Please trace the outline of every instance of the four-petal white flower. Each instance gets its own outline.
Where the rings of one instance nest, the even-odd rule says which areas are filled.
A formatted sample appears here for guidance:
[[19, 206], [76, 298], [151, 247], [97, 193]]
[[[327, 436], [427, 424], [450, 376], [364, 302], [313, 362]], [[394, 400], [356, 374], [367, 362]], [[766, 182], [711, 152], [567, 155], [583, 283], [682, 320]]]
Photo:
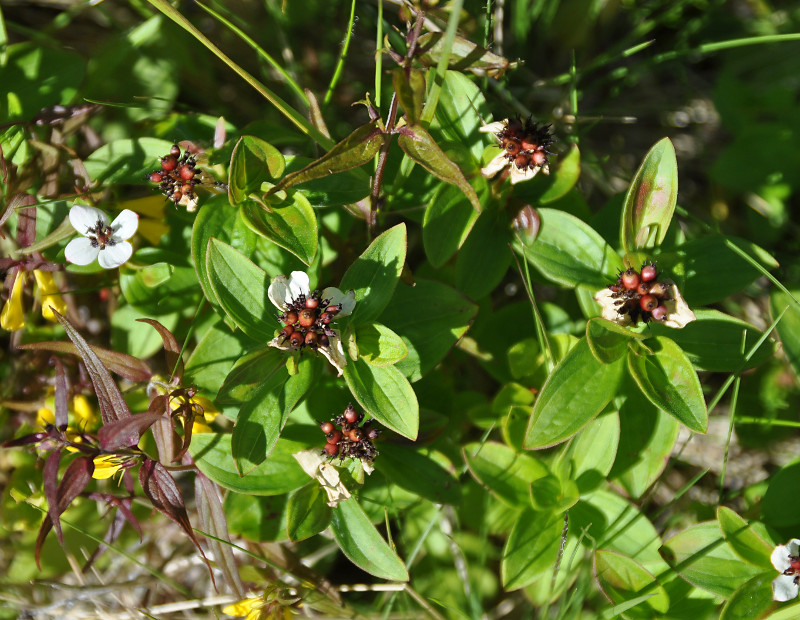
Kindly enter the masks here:
[[781, 573], [772, 583], [773, 600], [783, 602], [790, 600], [798, 596], [799, 587], [798, 582], [798, 572], [800, 568], [800, 539], [791, 539], [787, 545], [777, 545], [770, 556], [773, 567]]
[[[537, 175], [540, 170], [545, 174], [550, 174], [549, 164], [545, 161], [543, 165], [529, 166], [525, 166], [524, 169], [517, 166], [514, 159], [504, 149], [490, 161], [481, 170], [482, 175], [487, 178], [490, 178], [508, 166], [510, 169], [510, 179], [512, 184], [514, 184], [532, 179]], [[509, 123], [508, 118], [501, 121], [495, 121], [482, 126], [478, 130], [483, 133], [490, 133], [496, 136], [502, 135], [506, 130]]]
[[[268, 290], [269, 299], [282, 313], [286, 313], [289, 308], [303, 297], [310, 298], [309, 276], [305, 272], [293, 271], [288, 279], [285, 275], [279, 275], [272, 280]], [[340, 377], [344, 367], [347, 363], [339, 331], [330, 327], [326, 327], [324, 333], [328, 340], [328, 344], [318, 344], [316, 347], [337, 370]], [[328, 287], [319, 295], [319, 299], [328, 301], [327, 307], [341, 306], [335, 315], [336, 319], [350, 315], [355, 307], [355, 294], [352, 290], [345, 294], [341, 292], [338, 288]], [[296, 350], [298, 346], [293, 346], [286, 335], [282, 332], [267, 344], [282, 350]]]
[[138, 214], [125, 208], [111, 223], [104, 212], [91, 206], [75, 205], [70, 209], [69, 218], [72, 225], [82, 237], [73, 240], [65, 247], [65, 257], [67, 261], [79, 265], [87, 265], [97, 259], [102, 268], [111, 269], [121, 266], [130, 258], [133, 252], [133, 246], [126, 240], [134, 235], [138, 227]]

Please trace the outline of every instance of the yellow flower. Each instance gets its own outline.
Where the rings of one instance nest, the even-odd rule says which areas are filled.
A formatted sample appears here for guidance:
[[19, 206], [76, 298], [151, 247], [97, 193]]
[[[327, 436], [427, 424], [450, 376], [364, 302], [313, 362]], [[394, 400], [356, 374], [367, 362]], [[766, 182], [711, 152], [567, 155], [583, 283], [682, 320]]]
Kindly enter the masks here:
[[62, 315], [66, 314], [67, 308], [66, 304], [60, 294], [60, 291], [55, 282], [52, 273], [38, 270], [34, 270], [33, 273], [40, 295], [42, 310], [42, 314], [45, 319], [55, 322], [57, 320], [53, 312], [55, 310]]
[[221, 611], [226, 615], [236, 617], [243, 617], [247, 620], [259, 620], [261, 610], [264, 604], [264, 600], [260, 597], [250, 596], [226, 607]]
[[[97, 426], [98, 418], [97, 414], [90, 402], [83, 394], [77, 394], [72, 399], [70, 410], [73, 415], [73, 419], [79, 429], [83, 431], [87, 429], [92, 429]], [[45, 399], [44, 406], [37, 410], [36, 425], [44, 427], [48, 424], [55, 424], [55, 416], [53, 411], [54, 405], [54, 397], [50, 396]]]
[[213, 432], [210, 423], [220, 414], [214, 403], [206, 397], [195, 394], [190, 400], [183, 396], [173, 397], [170, 401], [170, 408], [174, 411], [188, 403], [197, 414], [202, 409], [202, 416], [198, 415], [194, 419], [192, 427], [192, 434]]
[[91, 476], [96, 479], [107, 479], [113, 477], [116, 473], [120, 471], [125, 463], [126, 458], [112, 454], [96, 456], [93, 460], [94, 464], [94, 470]]
[[0, 327], [9, 331], [15, 331], [25, 327], [24, 309], [22, 301], [22, 296], [25, 279], [25, 271], [18, 271], [12, 287], [11, 294], [0, 312]]

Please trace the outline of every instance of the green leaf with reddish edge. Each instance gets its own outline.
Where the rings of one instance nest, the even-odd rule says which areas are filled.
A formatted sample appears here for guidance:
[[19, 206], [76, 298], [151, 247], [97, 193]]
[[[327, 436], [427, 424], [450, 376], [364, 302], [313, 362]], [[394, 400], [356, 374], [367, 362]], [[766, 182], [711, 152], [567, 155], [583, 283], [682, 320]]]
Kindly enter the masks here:
[[562, 514], [534, 511], [528, 507], [519, 514], [504, 547], [501, 565], [501, 578], [505, 591], [512, 591], [527, 586], [542, 574], [552, 574], [552, 567], [556, 565], [564, 521]]
[[394, 581], [409, 581], [409, 575], [402, 561], [381, 536], [358, 503], [355, 498], [350, 498], [339, 503], [333, 511], [331, 527], [335, 540], [346, 557], [364, 571], [379, 578]]
[[393, 365], [408, 356], [408, 347], [400, 336], [387, 327], [379, 323], [360, 323], [355, 326], [354, 332], [358, 349], [359, 357], [364, 359], [369, 364], [373, 366], [388, 366]]
[[549, 475], [547, 467], [534, 457], [524, 453], [518, 453], [506, 445], [494, 442], [487, 442], [483, 444], [475, 443], [467, 444], [462, 451], [466, 463], [473, 477], [491, 493], [507, 504], [513, 507], [531, 507], [530, 486], [534, 481]]
[[617, 552], [599, 549], [594, 553], [594, 572], [598, 585], [606, 597], [615, 605], [619, 605], [643, 595], [649, 596], [646, 600], [631, 608], [626, 610], [626, 616], [651, 618], [655, 615], [666, 613], [670, 605], [670, 601], [666, 591], [655, 579], [653, 575], [634, 560]]
[[417, 69], [410, 69], [408, 77], [406, 74], [406, 70], [402, 68], [398, 68], [393, 71], [392, 75], [394, 88], [401, 106], [409, 123], [414, 124], [418, 122], [421, 114], [424, 99], [426, 92], [426, 85], [424, 73]]
[[206, 254], [210, 238], [214, 237], [228, 244], [246, 255], [250, 255], [256, 244], [256, 235], [245, 225], [240, 209], [231, 206], [225, 196], [219, 195], [213, 197], [203, 204], [196, 215], [192, 229], [191, 251], [197, 279], [207, 300], [216, 309], [220, 308], [218, 300], [209, 279], [208, 272], [206, 268]]
[[525, 449], [537, 449], [549, 447], [566, 440], [577, 432], [592, 419], [599, 414], [615, 395], [623, 374], [625, 360], [621, 359], [609, 364], [603, 364], [596, 360], [584, 338], [572, 349], [553, 371], [545, 383], [534, 405], [524, 443]]
[[287, 524], [287, 532], [289, 539], [296, 542], [309, 538], [323, 531], [330, 524], [332, 516], [332, 509], [327, 504], [327, 496], [318, 482], [315, 480], [293, 492], [289, 498], [286, 510]]
[[637, 333], [610, 321], [600, 318], [594, 318], [587, 322], [586, 331], [587, 343], [596, 360], [606, 365], [617, 360], [627, 353], [629, 340], [636, 339], [643, 340], [648, 336]]
[[260, 342], [272, 340], [275, 331], [274, 308], [267, 295], [270, 279], [265, 272], [233, 247], [214, 238], [210, 238], [206, 255], [206, 268], [215, 297], [219, 300], [221, 307], [237, 327], [250, 337]]
[[343, 140], [332, 147], [325, 155], [298, 171], [285, 176], [268, 194], [273, 194], [281, 190], [288, 189], [296, 185], [319, 178], [358, 167], [372, 160], [380, 149], [386, 137], [373, 121], [358, 128]]
[[[368, 175], [361, 169], [354, 169], [305, 182], [302, 188], [302, 192], [312, 206], [316, 208], [326, 208], [351, 204], [357, 202], [370, 194], [370, 184]], [[287, 174], [295, 172], [300, 170], [312, 162], [310, 158], [298, 156], [286, 156], [286, 168]]]
[[685, 580], [694, 585], [724, 598], [730, 597], [734, 591], [763, 570], [741, 560], [733, 551], [723, 537], [717, 522], [705, 522], [691, 527], [665, 541], [660, 550], [663, 557]]
[[[719, 372], [734, 372], [741, 368], [749, 369], [764, 363], [771, 358], [775, 351], [775, 343], [767, 338], [749, 360], [745, 361], [745, 356], [763, 334], [758, 328], [746, 322], [715, 310], [698, 309], [694, 311], [697, 319], [679, 330], [667, 327], [656, 321], [649, 324], [649, 334], [670, 338], [677, 344], [696, 368], [703, 370]], [[744, 346], [742, 342], [742, 334], [746, 334]], [[780, 323], [778, 327], [780, 333]]]
[[[133, 382], [144, 382], [149, 381], [153, 374], [145, 362], [135, 357], [119, 352], [101, 348], [90, 344], [89, 347], [101, 362], [112, 372]], [[18, 349], [35, 350], [42, 350], [75, 355], [80, 355], [76, 346], [70, 342], [36, 342], [16, 345]]]
[[237, 417], [232, 436], [231, 447], [237, 470], [243, 477], [268, 458], [274, 448], [291, 412], [315, 382], [319, 373], [320, 365], [315, 357], [303, 356], [296, 365], [296, 374], [290, 375], [285, 367], [279, 368], [266, 379], [253, 396], [242, 407]]
[[344, 275], [339, 288], [344, 292], [352, 289], [355, 293], [356, 305], [349, 321], [369, 322], [377, 318], [390, 301], [403, 268], [407, 251], [406, 228], [405, 224], [398, 224], [377, 237], [358, 258], [353, 262]]
[[625, 252], [629, 252], [657, 247], [663, 242], [672, 219], [677, 199], [678, 179], [677, 161], [674, 148], [669, 138], [664, 138], [655, 144], [645, 157], [630, 186], [625, 198], [621, 222], [620, 239]]
[[238, 359], [233, 364], [218, 392], [216, 401], [222, 405], [235, 405], [242, 404], [254, 398], [267, 381], [275, 374], [285, 369], [288, 353], [273, 347], [266, 346], [249, 352]]
[[741, 586], [731, 595], [720, 613], [719, 620], [755, 620], [767, 618], [771, 620], [778, 620], [781, 613], [788, 611], [788, 615], [782, 616], [786, 620], [793, 620], [800, 617], [800, 605], [783, 606], [777, 614], [769, 614], [780, 605], [772, 599], [772, 589], [771, 584], [777, 572], [773, 569], [755, 576]]
[[521, 248], [515, 246], [518, 251], [522, 249], [527, 260], [549, 280], [570, 287], [581, 285], [590, 286], [598, 290], [615, 281], [617, 271], [623, 268], [622, 260], [610, 245], [595, 231], [580, 219], [563, 211], [543, 207], [537, 210], [541, 221], [538, 236], [534, 242]]
[[286, 200], [279, 204], [271, 203], [264, 205], [254, 201], [244, 201], [242, 208], [244, 220], [253, 231], [292, 253], [307, 265], [311, 266], [318, 249], [318, 225], [316, 215], [308, 200], [299, 192], [291, 192]]
[[[448, 68], [457, 71], [474, 71], [482, 75], [485, 71], [492, 77], [501, 77], [509, 67], [515, 67], [517, 63], [510, 63], [507, 59], [479, 46], [467, 39], [459, 36], [455, 36], [448, 56]], [[432, 32], [421, 35], [417, 41], [418, 53], [416, 57], [424, 66], [433, 67], [437, 66], [440, 61], [445, 34], [441, 32]]]
[[240, 476], [236, 468], [232, 455], [230, 434], [201, 433], [193, 435], [189, 450], [199, 469], [214, 482], [230, 490], [251, 495], [280, 495], [299, 488], [308, 483], [308, 477], [291, 454], [307, 447], [302, 443], [279, 439], [270, 457], [244, 477]]
[[458, 504], [461, 497], [461, 487], [457, 479], [440, 464], [423, 451], [413, 448], [392, 443], [387, 442], [379, 444], [380, 454], [375, 463], [376, 470], [384, 474], [387, 480], [414, 494], [438, 504]]
[[[423, 220], [423, 243], [428, 259], [434, 267], [438, 268], [445, 264], [465, 242], [479, 216], [462, 192], [457, 188], [451, 185], [440, 185], [427, 207]], [[480, 185], [481, 195], [484, 199], [489, 188], [483, 180]]]
[[267, 181], [272, 182], [280, 178], [284, 171], [285, 165], [283, 156], [275, 147], [263, 140], [253, 136], [245, 135], [238, 140], [232, 152], [228, 183], [229, 189], [229, 199], [232, 205], [238, 205], [245, 201], [251, 193], [258, 192], [263, 182]]
[[[478, 311], [478, 306], [451, 287], [439, 282], [418, 278], [414, 287], [402, 283], [397, 287], [390, 303], [380, 315], [381, 321], [402, 338], [407, 346], [409, 354], [394, 366], [412, 381], [417, 381], [441, 361], [455, 344], [469, 329]], [[418, 311], [424, 307], [425, 312]]]
[[705, 433], [708, 425], [708, 414], [699, 380], [687, 356], [675, 342], [664, 336], [646, 340], [652, 354], [642, 345], [632, 347], [628, 357], [628, 370], [646, 398], [653, 404], [671, 415], [693, 431]]
[[430, 134], [421, 125], [410, 125], [399, 130], [398, 143], [402, 150], [413, 160], [439, 179], [458, 187], [468, 199], [476, 211], [481, 212], [481, 204], [475, 191], [469, 183], [461, 170], [446, 154], [438, 145]]
[[344, 378], [353, 396], [365, 411], [383, 425], [412, 440], [416, 439], [419, 428], [419, 407], [415, 392], [405, 377], [394, 366], [380, 367], [372, 366], [361, 360], [349, 360], [343, 371]]
[[773, 569], [770, 557], [774, 548], [756, 532], [755, 528], [734, 511], [721, 505], [717, 510], [717, 518], [722, 532], [726, 540], [736, 554], [749, 563], [767, 569]]

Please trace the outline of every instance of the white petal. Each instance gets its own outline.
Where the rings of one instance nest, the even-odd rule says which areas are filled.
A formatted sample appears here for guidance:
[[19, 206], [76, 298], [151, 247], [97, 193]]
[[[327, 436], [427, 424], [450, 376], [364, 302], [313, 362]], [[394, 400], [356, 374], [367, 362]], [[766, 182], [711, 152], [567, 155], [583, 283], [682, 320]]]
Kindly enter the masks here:
[[790, 555], [788, 547], [783, 545], [776, 546], [771, 555], [771, 561], [774, 568], [778, 571], [782, 573], [791, 566], [789, 557]]
[[791, 539], [787, 545], [789, 555], [797, 557], [800, 556], [800, 539]]
[[68, 262], [78, 265], [87, 265], [93, 262], [97, 257], [99, 253], [99, 247], [92, 245], [92, 240], [86, 237], [81, 237], [72, 240], [65, 248], [65, 257]]
[[138, 214], [128, 209], [123, 209], [111, 224], [114, 238], [121, 240], [126, 240], [133, 236], [138, 228], [139, 218]]
[[493, 177], [497, 173], [507, 166], [510, 163], [503, 152], [501, 152], [489, 162], [481, 170], [482, 175], [487, 178]]
[[329, 339], [330, 343], [328, 347], [319, 347], [319, 350], [337, 370], [338, 376], [342, 376], [343, 372], [343, 368], [347, 365], [347, 362], [338, 332], [335, 336], [330, 336]]
[[[268, 289], [268, 297], [275, 306], [282, 311], [286, 310], [288, 303], [285, 301], [288, 294], [287, 278], [283, 275], [279, 275], [272, 280]], [[288, 301], [292, 301], [290, 297]]]
[[329, 299], [331, 305], [341, 304], [342, 308], [336, 316], [339, 317], [349, 316], [352, 312], [356, 304], [354, 291], [351, 289], [345, 296], [338, 288], [332, 287], [322, 290], [322, 299]]
[[128, 241], [121, 241], [113, 245], [109, 245], [100, 251], [98, 258], [99, 265], [105, 269], [113, 269], [121, 266], [130, 258], [133, 252], [133, 247]]
[[[85, 236], [89, 230], [94, 229], [99, 220], [106, 227], [109, 222], [108, 216], [102, 211], [94, 207], [82, 205], [75, 205], [70, 209], [69, 216], [70, 222], [75, 230]], [[77, 262], [74, 264], [82, 264]]]
[[301, 294], [307, 296], [310, 294], [309, 281], [309, 277], [305, 272], [299, 271], [292, 271], [287, 284], [289, 293], [291, 297], [285, 299], [286, 303], [291, 303], [291, 301], [298, 298]]
[[267, 345], [285, 351], [294, 350], [290, 343], [288, 338], [284, 338], [282, 334], [277, 336], [270, 341]]
[[292, 454], [304, 471], [311, 477], [317, 480], [328, 495], [328, 505], [334, 507], [341, 501], [350, 497], [350, 493], [346, 486], [341, 482], [338, 470], [327, 462], [318, 451], [307, 450]]
[[613, 292], [607, 288], [603, 288], [595, 294], [594, 299], [601, 307], [601, 315], [603, 319], [610, 321], [622, 326], [628, 326], [632, 325], [631, 317], [627, 314], [620, 314], [617, 310], [618, 304], [618, 300], [613, 297]]
[[795, 575], [779, 575], [772, 583], [773, 600], [783, 602], [790, 600], [797, 597], [799, 588], [795, 581]]
[[533, 179], [542, 167], [537, 166], [532, 168], [528, 167], [523, 171], [516, 167], [518, 166], [512, 164], [510, 176], [512, 185], [513, 184]]
[[671, 293], [672, 299], [664, 302], [668, 312], [663, 324], [669, 327], [679, 329], [683, 328], [690, 322], [696, 320], [696, 316], [691, 310], [681, 295], [676, 285], [669, 280], [664, 282], [671, 284]]
[[543, 174], [548, 175], [550, 174], [550, 168], [549, 163], [545, 163], [545, 164], [540, 167], [542, 168], [540, 168]]
[[508, 119], [501, 121], [497, 121], [484, 125], [479, 128], [479, 131], [483, 133], [491, 133], [496, 134], [501, 132], [507, 127], [508, 123]]

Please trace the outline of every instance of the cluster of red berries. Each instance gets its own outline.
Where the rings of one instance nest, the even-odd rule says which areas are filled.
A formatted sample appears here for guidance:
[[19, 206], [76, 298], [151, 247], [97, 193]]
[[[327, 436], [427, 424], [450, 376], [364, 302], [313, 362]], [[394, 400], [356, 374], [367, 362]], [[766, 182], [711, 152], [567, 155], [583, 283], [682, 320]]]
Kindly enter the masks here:
[[554, 139], [550, 132], [550, 125], [540, 127], [529, 118], [524, 123], [519, 119], [509, 119], [504, 129], [496, 134], [497, 138], [506, 158], [522, 171], [546, 166], [548, 162], [547, 154], [554, 154], [547, 148], [553, 143]]
[[183, 204], [193, 211], [197, 203], [197, 197], [195, 191], [195, 187], [203, 182], [202, 171], [196, 167], [196, 158], [187, 151], [182, 154], [179, 146], [175, 143], [171, 148], [169, 154], [161, 158], [161, 169], [152, 172], [146, 176], [146, 180], [158, 185], [162, 192], [176, 204]]
[[320, 428], [326, 436], [326, 443], [321, 453], [333, 457], [339, 456], [340, 461], [345, 458], [358, 459], [371, 462], [379, 454], [372, 442], [380, 435], [381, 430], [372, 427], [373, 420], [369, 420], [359, 427], [363, 418], [363, 413], [358, 413], [350, 403], [342, 414], [329, 421], [320, 423]]
[[298, 349], [307, 346], [315, 350], [320, 346], [326, 347], [330, 344], [329, 337], [336, 334], [330, 326], [338, 313], [342, 310], [342, 304], [330, 304], [330, 300], [321, 298], [320, 291], [316, 290], [308, 296], [301, 294], [288, 306], [285, 312], [277, 317], [285, 324], [282, 331], [283, 341], [288, 340], [292, 347]]
[[671, 300], [671, 283], [658, 281], [659, 273], [654, 263], [645, 262], [639, 272], [631, 267], [620, 272], [616, 283], [609, 286], [612, 293], [612, 298], [618, 300], [617, 312], [621, 315], [628, 314], [635, 325], [640, 321], [647, 322], [651, 319], [661, 321], [665, 319], [669, 311], [664, 302]]

